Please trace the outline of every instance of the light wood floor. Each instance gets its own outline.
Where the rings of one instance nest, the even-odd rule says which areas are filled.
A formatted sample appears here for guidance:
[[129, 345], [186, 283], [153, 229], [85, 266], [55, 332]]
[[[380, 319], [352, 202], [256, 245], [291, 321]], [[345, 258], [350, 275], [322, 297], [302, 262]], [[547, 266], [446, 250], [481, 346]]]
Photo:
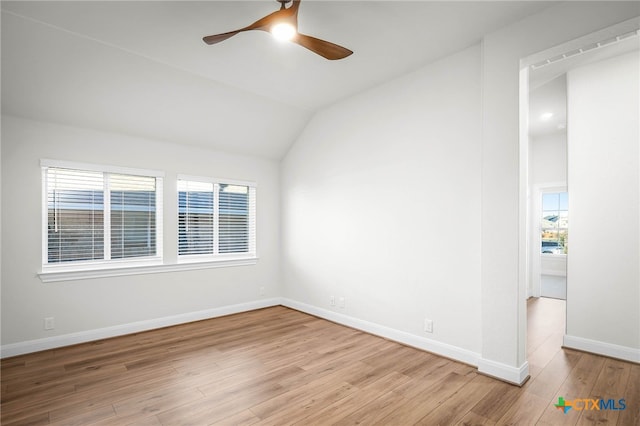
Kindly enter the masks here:
[[[559, 348], [565, 306], [552, 300], [530, 300], [529, 357], [532, 377], [522, 389], [479, 374], [475, 368], [285, 308], [276, 307], [96, 342], [5, 359], [1, 363], [2, 425], [124, 425], [293, 424], [308, 425], [341, 424], [424, 425], [527, 424], [553, 425], [582, 424], [638, 425], [640, 421], [640, 365]], [[569, 411], [566, 415], [552, 406], [559, 398], [626, 398], [626, 411]]]

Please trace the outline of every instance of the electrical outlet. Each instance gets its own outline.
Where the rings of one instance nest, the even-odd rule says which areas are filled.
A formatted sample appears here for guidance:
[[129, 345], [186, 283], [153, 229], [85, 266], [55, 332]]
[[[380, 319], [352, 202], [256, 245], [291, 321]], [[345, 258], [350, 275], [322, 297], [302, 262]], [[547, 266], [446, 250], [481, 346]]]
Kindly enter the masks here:
[[335, 296], [330, 296], [330, 304], [331, 306], [335, 306], [336, 305]]
[[339, 300], [339, 307], [341, 308], [345, 308], [345, 299], [344, 297], [340, 297]]
[[433, 333], [433, 321], [430, 319], [425, 319], [424, 322], [424, 331], [428, 333]]
[[55, 328], [55, 321], [54, 317], [48, 317], [44, 318], [44, 329], [47, 330], [51, 330]]

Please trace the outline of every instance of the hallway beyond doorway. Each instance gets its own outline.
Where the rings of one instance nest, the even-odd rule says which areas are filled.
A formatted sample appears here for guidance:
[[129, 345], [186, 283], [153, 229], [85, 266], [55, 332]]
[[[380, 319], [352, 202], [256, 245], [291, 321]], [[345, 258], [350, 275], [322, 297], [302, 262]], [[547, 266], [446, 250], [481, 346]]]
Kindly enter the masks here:
[[550, 360], [561, 350], [563, 342], [563, 337], [565, 332], [566, 304], [565, 300], [542, 297], [538, 298], [529, 298], [527, 301], [527, 354], [530, 370], [531, 377], [535, 377], [536, 374], [545, 367]]

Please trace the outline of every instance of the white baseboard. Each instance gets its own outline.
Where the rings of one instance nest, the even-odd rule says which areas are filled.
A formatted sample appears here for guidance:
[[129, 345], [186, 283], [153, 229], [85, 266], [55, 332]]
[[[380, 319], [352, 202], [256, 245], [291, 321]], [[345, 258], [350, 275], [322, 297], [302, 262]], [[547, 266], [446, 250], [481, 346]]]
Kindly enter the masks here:
[[289, 299], [284, 298], [281, 305], [303, 312], [369, 333], [375, 335], [379, 336], [413, 347], [474, 366], [477, 366], [481, 355], [475, 352], [395, 329], [318, 307]]
[[149, 320], [140, 321], [132, 323], [56, 336], [5, 345], [0, 346], [0, 358], [8, 357], [82, 343], [139, 332], [175, 325], [212, 318], [259, 309], [283, 304], [280, 298], [272, 298], [204, 310]]
[[519, 367], [514, 367], [501, 363], [485, 359], [481, 359], [478, 366], [478, 371], [483, 374], [489, 376], [494, 377], [512, 384], [519, 386], [521, 386], [525, 383], [529, 376], [529, 368], [527, 360]]
[[609, 343], [568, 335], [564, 335], [563, 340], [563, 346], [569, 348], [592, 353], [623, 360], [638, 363], [640, 363], [640, 349], [636, 349]]

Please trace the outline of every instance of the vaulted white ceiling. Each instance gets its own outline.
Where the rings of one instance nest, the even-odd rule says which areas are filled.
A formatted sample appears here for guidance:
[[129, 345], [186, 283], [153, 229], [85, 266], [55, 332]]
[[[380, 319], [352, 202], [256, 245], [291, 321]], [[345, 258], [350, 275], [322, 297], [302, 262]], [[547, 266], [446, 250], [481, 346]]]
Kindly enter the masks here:
[[480, 41], [485, 34], [552, 5], [548, 2], [503, 1], [451, 2], [412, 1], [303, 1], [299, 10], [299, 31], [349, 48], [356, 53], [344, 60], [328, 61], [297, 45], [278, 43], [265, 32], [246, 32], [211, 47], [202, 42], [202, 36], [238, 29], [279, 8], [275, 0], [256, 1], [88, 1], [2, 2], [2, 112], [35, 119], [208, 147], [231, 152], [277, 159], [283, 156], [316, 110], [413, 70]]

